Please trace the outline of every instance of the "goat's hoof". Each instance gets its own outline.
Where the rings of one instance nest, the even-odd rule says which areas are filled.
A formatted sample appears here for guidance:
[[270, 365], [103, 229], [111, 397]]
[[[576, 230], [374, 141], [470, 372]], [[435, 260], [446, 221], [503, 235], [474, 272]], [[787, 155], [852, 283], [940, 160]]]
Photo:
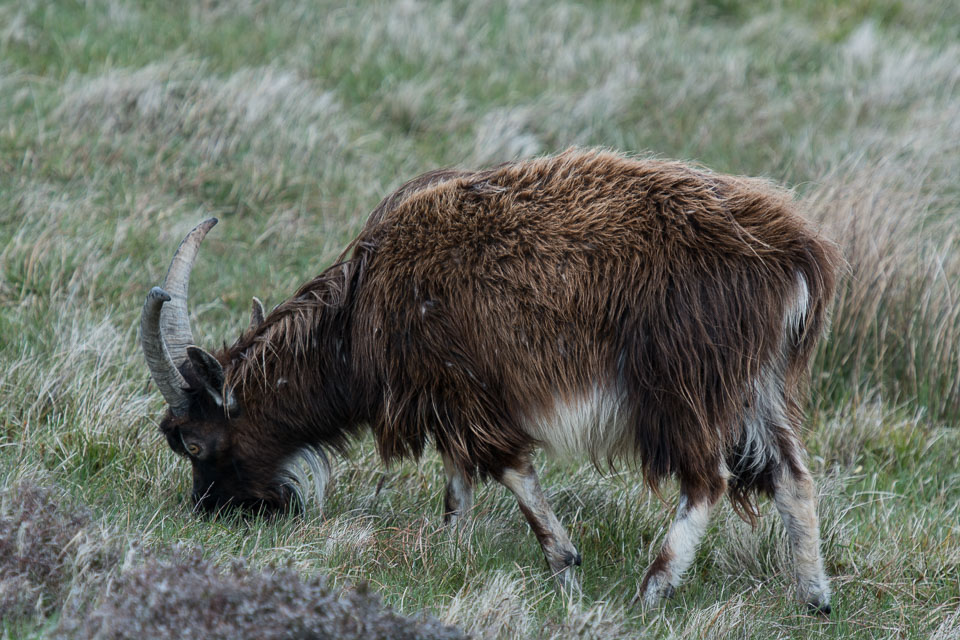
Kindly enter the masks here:
[[675, 587], [667, 581], [667, 576], [658, 573], [646, 576], [640, 589], [639, 599], [645, 607], [655, 607], [674, 596], [675, 592]]
[[828, 602], [824, 603], [812, 603], [807, 603], [808, 611], [812, 614], [821, 616], [825, 618], [829, 617], [832, 611], [831, 605]]

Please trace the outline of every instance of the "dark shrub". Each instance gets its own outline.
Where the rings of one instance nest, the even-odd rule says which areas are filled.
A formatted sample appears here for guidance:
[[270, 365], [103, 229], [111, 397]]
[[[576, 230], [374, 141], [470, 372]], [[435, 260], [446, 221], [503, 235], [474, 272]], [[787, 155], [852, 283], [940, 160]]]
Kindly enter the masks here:
[[227, 567], [219, 567], [195, 552], [190, 555], [178, 555], [172, 560], [148, 559], [143, 565], [124, 572], [88, 615], [62, 621], [61, 631], [65, 638], [135, 638], [139, 639], [222, 638], [278, 639], [282, 638], [393, 639], [451, 639], [465, 637], [461, 632], [431, 619], [419, 621], [402, 616], [384, 607], [377, 596], [363, 588], [341, 591], [332, 589], [322, 577], [303, 579], [293, 571], [278, 569], [252, 572], [237, 561]]
[[91, 525], [91, 519], [87, 510], [65, 503], [63, 496], [51, 488], [38, 485], [31, 481], [22, 481], [3, 487], [0, 497], [0, 619], [10, 622], [23, 618], [49, 615], [62, 606], [78, 575], [84, 575], [88, 580], [100, 575], [103, 569], [112, 566], [119, 557]]
[[138, 640], [172, 638], [291, 639], [323, 638], [350, 639], [464, 639], [464, 633], [430, 618], [420, 620], [403, 616], [382, 605], [378, 596], [362, 585], [349, 591], [332, 588], [323, 577], [304, 578], [290, 569], [251, 571], [238, 561], [220, 568], [197, 551], [186, 553], [163, 551], [144, 552], [143, 562], [117, 574], [123, 548], [130, 541], [95, 524], [87, 510], [75, 506], [57, 490], [28, 480], [5, 485], [0, 494], [0, 618], [7, 629], [43, 625], [50, 616], [61, 614], [56, 636], [67, 638], [134, 638]]

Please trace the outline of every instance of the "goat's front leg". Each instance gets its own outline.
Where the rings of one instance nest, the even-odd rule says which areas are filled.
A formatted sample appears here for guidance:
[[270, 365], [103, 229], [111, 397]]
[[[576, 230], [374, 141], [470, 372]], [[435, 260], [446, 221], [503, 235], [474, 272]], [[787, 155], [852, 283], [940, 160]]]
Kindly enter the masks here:
[[459, 520], [468, 516], [473, 502], [473, 483], [470, 477], [454, 464], [452, 458], [445, 453], [441, 453], [445, 473], [447, 481], [444, 502], [444, 523], [448, 525], [456, 525]]
[[541, 545], [545, 558], [552, 573], [557, 579], [562, 588], [576, 589], [577, 585], [576, 578], [573, 573], [573, 567], [581, 565], [581, 556], [574, 546], [546, 500], [531, 462], [527, 460], [518, 467], [504, 469], [497, 479], [516, 496], [520, 508]]

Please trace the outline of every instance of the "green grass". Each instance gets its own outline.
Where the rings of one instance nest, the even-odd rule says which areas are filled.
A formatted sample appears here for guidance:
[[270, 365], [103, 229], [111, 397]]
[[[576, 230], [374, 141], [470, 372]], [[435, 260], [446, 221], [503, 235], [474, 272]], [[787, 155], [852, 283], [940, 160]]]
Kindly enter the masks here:
[[[956, 637], [960, 632], [960, 429], [960, 153], [960, 11], [947, 0], [826, 3], [809, 0], [619, 3], [379, 2], [345, 6], [308, 2], [102, 2], [0, 3], [0, 476], [6, 495], [22, 476], [59, 487], [117, 539], [146, 546], [195, 545], [217, 563], [239, 557], [255, 568], [278, 562], [346, 584], [365, 581], [405, 614], [424, 610], [481, 637], [810, 637]], [[447, 165], [475, 167], [574, 145], [596, 145], [696, 161], [719, 171], [766, 176], [794, 187], [811, 217], [839, 242], [850, 265], [834, 311], [833, 329], [814, 366], [807, 440], [820, 490], [824, 553], [836, 594], [831, 621], [808, 617], [795, 602], [782, 529], [770, 504], [752, 531], [725, 506], [719, 511], [684, 587], [660, 610], [646, 611], [633, 603], [637, 585], [671, 518], [671, 490], [662, 504], [629, 472], [602, 477], [589, 466], [538, 460], [551, 501], [584, 557], [582, 601], [568, 602], [552, 589], [535, 540], [507, 492], [493, 484], [480, 489], [472, 523], [450, 533], [441, 527], [442, 471], [433, 457], [384, 469], [366, 439], [348, 460], [338, 460], [322, 511], [315, 503], [303, 519], [198, 521], [188, 509], [189, 469], [167, 449], [155, 426], [163, 406], [149, 379], [136, 339], [140, 307], [185, 231], [210, 214], [223, 220], [205, 243], [191, 285], [194, 329], [208, 348], [232, 340], [245, 324], [251, 295], [273, 306], [334, 259], [381, 197], [420, 172]], [[6, 637], [54, 635], [59, 613], [43, 610], [0, 623]], [[76, 572], [72, 597], [82, 599], [86, 575]]]

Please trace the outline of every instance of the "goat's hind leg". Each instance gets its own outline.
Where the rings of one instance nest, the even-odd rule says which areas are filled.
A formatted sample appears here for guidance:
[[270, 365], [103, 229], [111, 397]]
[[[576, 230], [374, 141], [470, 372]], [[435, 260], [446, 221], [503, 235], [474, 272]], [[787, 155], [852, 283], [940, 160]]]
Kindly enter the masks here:
[[761, 419], [762, 433], [759, 437], [764, 445], [759, 448], [766, 452], [762, 462], [773, 499], [782, 519], [791, 547], [800, 599], [812, 610], [827, 616], [831, 611], [829, 582], [824, 570], [820, 547], [816, 492], [813, 480], [804, 462], [804, 449], [797, 435], [801, 421], [801, 412], [793, 398], [795, 387], [784, 382], [783, 374], [762, 377], [764, 384], [757, 396], [756, 403]]
[[535, 471], [528, 460], [517, 468], [504, 469], [497, 479], [516, 496], [520, 508], [541, 545], [545, 558], [552, 573], [557, 579], [563, 589], [577, 590], [577, 584], [572, 567], [581, 565], [581, 556], [570, 540], [544, 496]]
[[799, 596], [811, 610], [827, 616], [831, 611], [829, 582], [825, 574], [820, 546], [816, 491], [811, 475], [794, 450], [791, 462], [784, 461], [774, 481], [774, 501], [781, 516], [789, 539], [794, 559]]
[[813, 480], [804, 462], [805, 452], [798, 436], [802, 415], [795, 399], [796, 383], [786, 380], [784, 374], [773, 372], [761, 377], [756, 400], [759, 422], [752, 423], [762, 425], [762, 433], [757, 437], [764, 443], [759, 449], [765, 452], [762, 464], [767, 469], [772, 497], [780, 514], [790, 542], [794, 563], [799, 596], [811, 610], [827, 615], [831, 612], [829, 583], [824, 570], [820, 547], [816, 492]]
[[645, 606], [654, 606], [660, 603], [663, 599], [671, 597], [681, 582], [683, 575], [694, 561], [697, 549], [709, 523], [710, 514], [716, 504], [726, 491], [726, 479], [723, 474], [719, 474], [713, 488], [694, 490], [690, 487], [681, 486], [681, 495], [675, 517], [658, 555], [647, 571], [640, 588], [641, 597]]

